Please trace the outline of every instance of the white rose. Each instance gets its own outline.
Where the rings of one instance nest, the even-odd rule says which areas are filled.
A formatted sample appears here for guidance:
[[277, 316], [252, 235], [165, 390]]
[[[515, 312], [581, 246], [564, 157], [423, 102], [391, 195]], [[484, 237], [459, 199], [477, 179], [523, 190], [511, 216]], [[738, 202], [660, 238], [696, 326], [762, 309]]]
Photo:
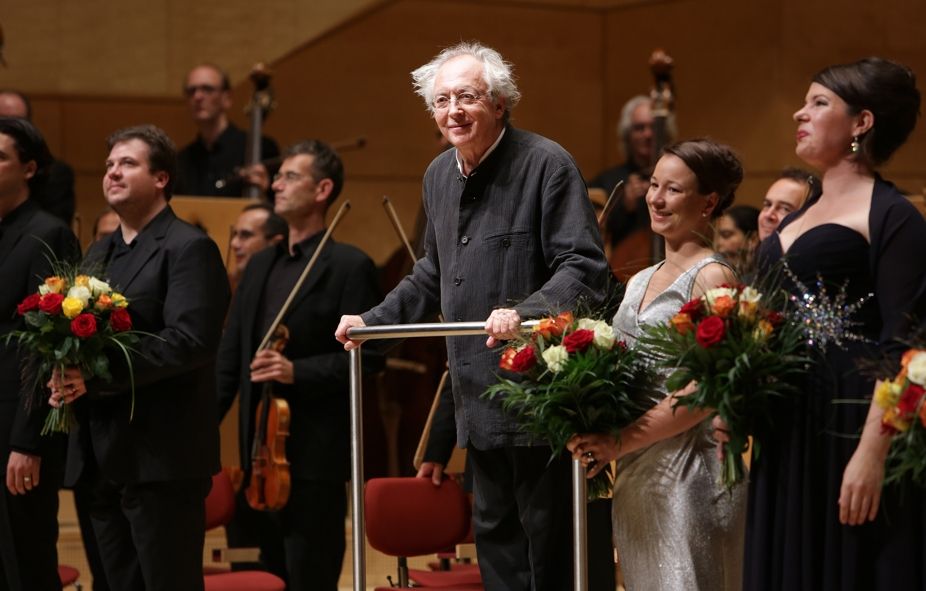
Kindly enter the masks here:
[[760, 292], [751, 286], [746, 286], [743, 290], [740, 295], [740, 301], [745, 301], [751, 303], [758, 303], [763, 295]]
[[589, 318], [582, 318], [578, 320], [577, 327], [578, 330], [594, 330], [595, 327], [600, 321]]
[[111, 286], [107, 283], [92, 276], [89, 280], [89, 287], [92, 293], [93, 297], [98, 297], [102, 294], [110, 294], [112, 290]]
[[81, 286], [74, 286], [69, 289], [66, 297], [77, 299], [82, 302], [84, 307], [86, 307], [91, 296], [91, 292], [87, 287]]
[[611, 325], [599, 320], [593, 328], [594, 334], [594, 344], [601, 349], [610, 349], [613, 347], [615, 340], [614, 332]]
[[910, 381], [921, 386], [926, 386], [926, 352], [921, 352], [914, 355], [910, 361], [907, 368], [907, 376]]
[[550, 370], [556, 373], [560, 372], [564, 368], [569, 355], [565, 347], [561, 345], [557, 345], [544, 350], [542, 357]]
[[49, 289], [48, 285], [44, 284], [39, 285], [38, 291], [40, 295], [45, 295], [49, 293]]

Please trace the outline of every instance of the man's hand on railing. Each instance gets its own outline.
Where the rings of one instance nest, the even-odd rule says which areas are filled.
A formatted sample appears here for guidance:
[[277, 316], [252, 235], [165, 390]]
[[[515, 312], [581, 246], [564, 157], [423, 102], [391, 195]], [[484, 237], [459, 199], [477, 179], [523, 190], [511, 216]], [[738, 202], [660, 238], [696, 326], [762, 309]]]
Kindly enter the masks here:
[[343, 344], [346, 351], [350, 351], [360, 346], [361, 342], [351, 340], [347, 337], [347, 333], [350, 328], [361, 327], [366, 326], [361, 317], [356, 315], [343, 315], [335, 333], [336, 339]]
[[495, 309], [490, 315], [485, 324], [485, 330], [489, 335], [485, 345], [491, 348], [496, 346], [500, 341], [515, 338], [520, 334], [521, 319], [517, 311], [510, 309]]

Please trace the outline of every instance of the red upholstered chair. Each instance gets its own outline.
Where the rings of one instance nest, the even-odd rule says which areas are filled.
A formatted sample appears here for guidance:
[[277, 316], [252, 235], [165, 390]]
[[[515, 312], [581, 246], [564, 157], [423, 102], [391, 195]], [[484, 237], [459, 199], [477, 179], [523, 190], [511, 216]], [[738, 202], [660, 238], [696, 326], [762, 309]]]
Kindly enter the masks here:
[[80, 575], [79, 571], [75, 568], [67, 565], [58, 565], [58, 574], [62, 587], [66, 587], [73, 584], [77, 591], [81, 591], [82, 587], [78, 580]]
[[[398, 558], [399, 587], [408, 587], [410, 579], [423, 588], [439, 588], [443, 591], [473, 591], [483, 589], [477, 571], [433, 571], [408, 569], [406, 557], [437, 553], [462, 541], [469, 531], [471, 521], [470, 502], [462, 490], [453, 480], [445, 480], [440, 487], [435, 487], [429, 479], [417, 478], [384, 478], [367, 481], [365, 496], [366, 533], [370, 545], [378, 551]], [[376, 591], [387, 591], [391, 587], [379, 587]]]
[[[207, 566], [204, 570], [205, 591], [285, 591], [285, 582], [274, 574], [262, 571], [249, 571], [219, 572]], [[212, 477], [212, 488], [206, 499], [206, 530], [226, 525], [233, 518], [235, 507], [235, 492], [228, 474], [223, 470]]]

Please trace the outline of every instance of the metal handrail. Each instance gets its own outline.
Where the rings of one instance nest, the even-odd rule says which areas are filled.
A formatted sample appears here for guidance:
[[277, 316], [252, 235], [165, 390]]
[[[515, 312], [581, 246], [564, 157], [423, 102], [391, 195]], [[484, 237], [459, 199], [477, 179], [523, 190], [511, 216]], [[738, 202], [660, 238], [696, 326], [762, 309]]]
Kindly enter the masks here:
[[[354, 591], [366, 591], [363, 485], [362, 399], [361, 356], [359, 347], [350, 351], [351, 474], [353, 587]], [[347, 332], [348, 338], [354, 341], [427, 337], [485, 335], [485, 321], [479, 322], [447, 322], [370, 326], [350, 328]], [[587, 574], [586, 471], [579, 460], [573, 460], [572, 468], [574, 563], [574, 591], [588, 591]], [[540, 321], [533, 320], [520, 323], [521, 332], [531, 331]]]

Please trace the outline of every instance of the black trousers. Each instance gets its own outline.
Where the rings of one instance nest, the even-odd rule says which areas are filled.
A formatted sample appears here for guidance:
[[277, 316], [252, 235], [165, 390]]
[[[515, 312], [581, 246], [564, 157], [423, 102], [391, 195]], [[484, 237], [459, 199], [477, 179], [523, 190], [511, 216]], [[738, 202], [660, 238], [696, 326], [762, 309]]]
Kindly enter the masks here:
[[294, 478], [291, 483], [291, 491], [287, 505], [278, 512], [254, 511], [244, 499], [244, 487], [238, 496], [235, 517], [226, 529], [230, 547], [260, 547], [261, 567], [286, 580], [289, 591], [337, 591], [346, 544], [345, 535], [345, 522], [347, 507], [346, 483], [308, 480]]
[[480, 451], [470, 446], [467, 452], [473, 475], [474, 511], [474, 531], [480, 570], [486, 591], [564, 591], [572, 588], [571, 462], [565, 454], [551, 462], [549, 447], [512, 447]]
[[0, 591], [44, 591], [62, 589], [57, 573], [58, 493], [63, 477], [64, 457], [66, 441], [63, 436], [54, 436], [44, 439], [39, 478], [39, 485], [24, 495], [12, 495], [6, 487], [6, 469], [10, 452], [8, 444], [16, 405], [19, 401], [2, 401], [0, 405], [0, 463], [2, 470], [0, 501]]
[[97, 474], [92, 481], [90, 509], [91, 519], [109, 585], [121, 591], [198, 591], [203, 589], [203, 552], [205, 528], [205, 498], [211, 486], [211, 478], [201, 478], [150, 483], [120, 484], [103, 479]]

